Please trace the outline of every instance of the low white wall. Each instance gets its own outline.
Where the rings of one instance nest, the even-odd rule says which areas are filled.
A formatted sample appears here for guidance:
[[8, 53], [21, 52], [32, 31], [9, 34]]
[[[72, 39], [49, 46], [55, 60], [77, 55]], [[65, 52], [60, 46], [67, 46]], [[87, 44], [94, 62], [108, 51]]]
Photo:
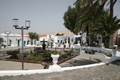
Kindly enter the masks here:
[[[22, 75], [35, 74], [49, 73], [55, 72], [49, 69], [42, 69], [40, 70], [18, 70], [4, 71], [0, 71], [0, 76], [15, 76]], [[104, 65], [116, 60], [118, 58], [114, 56], [112, 57], [108, 60], [104, 62], [97, 63], [88, 65], [78, 66], [72, 67], [68, 67], [62, 68], [61, 72], [62, 71], [71, 70], [85, 68], [93, 67], [97, 66]], [[60, 72], [60, 71], [59, 70], [59, 72]]]
[[90, 46], [86, 47], [84, 45], [83, 49], [86, 48], [91, 50], [95, 50], [99, 52], [100, 51], [104, 53], [112, 53], [113, 55], [113, 50], [111, 49], [106, 48], [102, 47], [88, 47]]

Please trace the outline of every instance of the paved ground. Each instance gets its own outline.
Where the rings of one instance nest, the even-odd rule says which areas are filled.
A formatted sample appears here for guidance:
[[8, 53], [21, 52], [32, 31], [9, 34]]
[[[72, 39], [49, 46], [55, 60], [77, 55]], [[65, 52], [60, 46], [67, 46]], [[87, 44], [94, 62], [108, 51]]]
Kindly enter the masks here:
[[12, 76], [8, 76], [0, 77], [0, 80], [120, 80], [120, 61], [116, 61], [108, 65], [100, 66], [91, 68], [81, 69], [67, 71], [55, 73], [41, 74], [37, 74], [31, 75], [21, 76], [23, 75], [14, 77]]
[[[91, 64], [104, 61], [106, 60], [104, 56], [105, 55], [103, 55], [99, 53], [94, 54], [96, 55], [92, 55], [81, 52], [79, 56], [76, 57], [61, 64], [60, 65], [60, 66], [65, 67], [78, 66], [82, 65]], [[21, 62], [6, 61], [0, 60], [0, 70], [21, 70]], [[23, 69], [43, 69], [43, 66], [40, 64], [26, 63], [24, 63], [24, 67], [26, 67]]]
[[61, 64], [59, 64], [63, 67], [67, 67], [71, 66], [69, 67], [74, 66], [78, 66], [83, 65], [96, 63], [108, 60], [104, 57], [104, 55], [100, 53], [97, 53], [93, 55], [82, 52], [81, 52], [79, 56], [76, 57]]
[[[111, 64], [97, 67], [90, 68], [84, 69], [80, 69], [68, 71], [60, 72], [56, 73], [42, 74], [38, 74], [22, 76], [23, 75], [14, 77], [12, 76], [8, 76], [0, 77], [0, 80], [120, 80], [120, 61], [116, 61], [112, 63]], [[61, 64], [62, 67], [73, 66], [83, 65], [88, 64], [104, 61], [107, 60], [104, 57], [104, 55], [98, 53], [94, 55], [84, 54], [86, 53], [81, 53], [81, 54], [73, 59], [72, 59]], [[0, 70], [20, 70], [21, 68], [21, 62], [4, 61], [0, 60]], [[42, 69], [43, 67], [43, 66], [39, 64], [25, 63], [25, 69]]]
[[[0, 60], [0, 70], [21, 70], [22, 69], [21, 66], [22, 68], [22, 63], [20, 62], [6, 61], [4, 61]], [[29, 69], [43, 69], [43, 66], [40, 64], [28, 63], [24, 63], [24, 69], [28, 70]]]

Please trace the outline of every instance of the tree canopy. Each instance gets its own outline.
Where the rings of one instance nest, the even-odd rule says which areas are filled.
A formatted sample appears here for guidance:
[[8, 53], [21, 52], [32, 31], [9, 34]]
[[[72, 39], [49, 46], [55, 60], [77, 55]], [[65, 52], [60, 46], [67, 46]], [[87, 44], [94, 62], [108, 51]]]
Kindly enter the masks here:
[[64, 17], [64, 23], [65, 27], [74, 33], [76, 32], [74, 31], [77, 17], [77, 12], [76, 8], [71, 8], [71, 6], [69, 6], [67, 11], [65, 13], [63, 19]]
[[[82, 29], [83, 33], [85, 31], [90, 34], [92, 35], [95, 34], [100, 34], [105, 36], [106, 37], [110, 37], [110, 35], [114, 33], [114, 32], [120, 28], [119, 24], [120, 20], [115, 16], [113, 16], [114, 8], [114, 6], [117, 0], [78, 0], [74, 3], [75, 7], [71, 8], [71, 6], [69, 6], [67, 11], [65, 12], [64, 17], [64, 24], [66, 28], [75, 33], [81, 31]], [[109, 10], [105, 10], [104, 7], [106, 4], [109, 5]]]
[[33, 32], [29, 32], [29, 34], [28, 32], [30, 39], [34, 40], [33, 39], [39, 40], [39, 35], [37, 33]]

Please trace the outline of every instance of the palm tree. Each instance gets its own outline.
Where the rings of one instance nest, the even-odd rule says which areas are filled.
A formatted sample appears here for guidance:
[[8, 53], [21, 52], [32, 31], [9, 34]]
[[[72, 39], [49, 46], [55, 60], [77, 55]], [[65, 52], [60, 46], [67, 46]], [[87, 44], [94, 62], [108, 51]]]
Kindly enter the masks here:
[[[109, 6], [110, 12], [110, 16], [109, 14], [110, 20], [111, 21], [112, 21], [114, 9], [113, 9], [115, 4], [117, 1], [118, 0], [78, 0], [73, 4], [78, 8], [85, 6], [87, 8], [92, 2], [93, 6], [94, 6], [95, 3], [98, 2], [100, 3], [100, 5], [96, 15], [100, 15], [100, 14], [106, 3], [108, 4], [106, 5], [111, 5]], [[108, 1], [108, 3], [106, 2]], [[93, 7], [93, 8], [94, 8], [95, 7]]]
[[[96, 23], [97, 20], [98, 22], [97, 18], [98, 20], [100, 16], [104, 8], [104, 7], [108, 0], [78, 0], [74, 3], [76, 7], [79, 11], [82, 7], [83, 9], [82, 14], [80, 13], [81, 14], [78, 19], [77, 21], [78, 23], [77, 22], [77, 26], [76, 30], [83, 29], [87, 29], [88, 31], [87, 30], [88, 34], [90, 31], [90, 22], [91, 24]], [[113, 18], [113, 13], [114, 11], [113, 10], [114, 6], [117, 1], [118, 0], [109, 0], [108, 4], [106, 5], [110, 5], [109, 10], [110, 8], [109, 20], [110, 18], [110, 25], [112, 26], [114, 21]], [[94, 14], [94, 17], [93, 15], [91, 19], [91, 15], [93, 14]], [[97, 8], [96, 9], [96, 10], [93, 9]], [[95, 13], [92, 12], [96, 11], [95, 12]], [[92, 26], [94, 26], [93, 24]], [[84, 24], [86, 25], [83, 25]]]
[[119, 22], [120, 24], [120, 19], [116, 19], [118, 18], [116, 16], [112, 18], [113, 22], [112, 25], [110, 25], [111, 21], [110, 23], [110, 19], [109, 15], [104, 14], [103, 16], [102, 14], [99, 20], [99, 23], [96, 23], [96, 26], [98, 27], [93, 27], [92, 32], [95, 34], [99, 34], [105, 36], [105, 47], [109, 48], [110, 38], [110, 34], [111, 36], [114, 32], [115, 34], [115, 30], [116, 32], [119, 28], [120, 30], [120, 26]]
[[[92, 40], [93, 39], [93, 34], [91, 33], [91, 30], [94, 25], [94, 23], [95, 23], [94, 16], [96, 14], [98, 8], [99, 8], [99, 3], [98, 2], [95, 3], [94, 6], [93, 6], [93, 4], [89, 5], [89, 7], [87, 7], [87, 9], [85, 7], [82, 7], [79, 9], [79, 14], [77, 20], [76, 20], [76, 28], [75, 28], [75, 31], [79, 31], [82, 30], [84, 32], [87, 31], [87, 36], [89, 36], [89, 40], [87, 41], [87, 44], [88, 42], [90, 43], [88, 45], [91, 45], [92, 46], [92, 42], [94, 41]], [[90, 11], [91, 7], [94, 7], [94, 9], [91, 10]], [[85, 9], [87, 10], [84, 12]], [[84, 13], [84, 14], [83, 14]]]

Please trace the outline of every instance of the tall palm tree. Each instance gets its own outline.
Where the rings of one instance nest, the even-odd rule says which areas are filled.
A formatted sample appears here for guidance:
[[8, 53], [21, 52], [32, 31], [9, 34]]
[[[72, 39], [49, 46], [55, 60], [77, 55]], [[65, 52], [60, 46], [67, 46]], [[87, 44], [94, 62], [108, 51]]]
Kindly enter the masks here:
[[[92, 5], [94, 4], [89, 5], [87, 8], [87, 10], [85, 7], [81, 7], [79, 10], [79, 14], [76, 22], [76, 26], [75, 31], [80, 31], [80, 30], [84, 31], [82, 32], [87, 31], [87, 36], [90, 36], [87, 38], [89, 38], [87, 42], [88, 43], [89, 41], [89, 45], [93, 45], [92, 44], [93, 39], [92, 41], [93, 34], [91, 34], [92, 25], [93, 27], [95, 22], [94, 17], [95, 13], [96, 14], [98, 7], [99, 9], [99, 4], [97, 1], [94, 5], [94, 6]], [[93, 9], [91, 9], [92, 6], [93, 7], [95, 8]], [[86, 10], [84, 13], [85, 8]]]
[[105, 47], [109, 48], [110, 38], [110, 34], [111, 36], [114, 32], [115, 34], [115, 30], [116, 32], [119, 28], [120, 30], [120, 26], [119, 22], [120, 24], [120, 19], [117, 19], [116, 15], [114, 18], [113, 16], [113, 20], [112, 18], [113, 22], [111, 26], [110, 23], [110, 19], [109, 15], [108, 15], [105, 14], [101, 16], [99, 20], [99, 23], [96, 23], [96, 26], [98, 27], [93, 27], [92, 31], [94, 34], [98, 34], [106, 36], [105, 37]]
[[[104, 9], [104, 7], [107, 2], [108, 1], [108, 4], [107, 5], [110, 5], [109, 9], [110, 9], [109, 19], [110, 19], [110, 23], [109, 24], [112, 26], [114, 21], [113, 21], [113, 12], [115, 11], [113, 10], [115, 3], [117, 2], [117, 0], [78, 0], [74, 3], [77, 9], [78, 8], [79, 11], [81, 8], [84, 8], [84, 10], [82, 11], [82, 14], [78, 20], [77, 27], [79, 27], [79, 28], [76, 28], [76, 29], [81, 29], [81, 27], [83, 27], [83, 26], [79, 27], [81, 25], [81, 22], [83, 24], [85, 23], [85, 24], [87, 24], [86, 28], [85, 28], [85, 26], [84, 26], [84, 29], [87, 29], [88, 31], [87, 31], [89, 33], [90, 32], [90, 27], [88, 26], [88, 23], [90, 25], [91, 22], [94, 22], [97, 21], [97, 19], [99, 19], [100, 16], [102, 12], [103, 9]], [[96, 8], [97, 9], [96, 12], [92, 18], [93, 21], [90, 21], [91, 19], [90, 18], [92, 13], [93, 14], [94, 11], [91, 11], [94, 10]], [[82, 19], [81, 16], [86, 17], [86, 19], [84, 18]], [[97, 5], [97, 8], [96, 8], [96, 4], [98, 4], [99, 3], [99, 5]], [[86, 13], [88, 14], [86, 15]], [[87, 21], [85, 22], [85, 21]], [[78, 25], [79, 24], [79, 26]], [[81, 18], [81, 19], [80, 18]], [[89, 19], [90, 19], [90, 20]], [[90, 22], [89, 22], [90, 21]], [[84, 23], [83, 23], [84, 22]]]
[[115, 3], [118, 1], [116, 0], [78, 0], [73, 4], [78, 8], [85, 6], [86, 6], [86, 9], [92, 2], [93, 5], [97, 2], [101, 3], [100, 4], [99, 8], [97, 12], [99, 12], [95, 15], [99, 15], [100, 13], [104, 7], [107, 2], [107, 5], [111, 5], [109, 6], [110, 12], [110, 16], [109, 14], [110, 20], [111, 21], [112, 21], [114, 9], [113, 10]]

